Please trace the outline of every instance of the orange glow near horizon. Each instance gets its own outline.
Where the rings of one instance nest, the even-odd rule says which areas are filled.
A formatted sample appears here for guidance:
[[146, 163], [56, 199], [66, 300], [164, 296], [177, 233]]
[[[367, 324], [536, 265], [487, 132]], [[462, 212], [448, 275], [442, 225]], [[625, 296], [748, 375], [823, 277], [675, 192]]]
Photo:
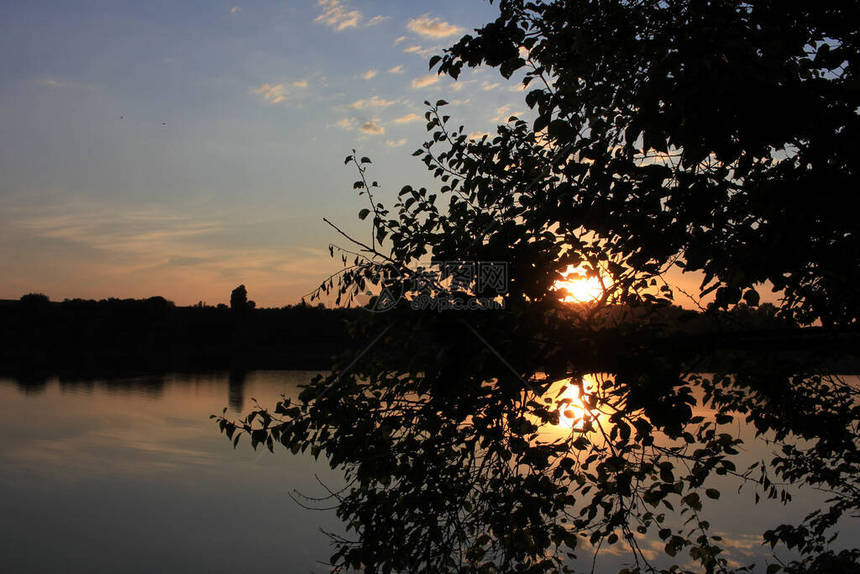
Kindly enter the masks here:
[[564, 289], [567, 293], [560, 301], [567, 303], [585, 303], [598, 300], [604, 294], [604, 289], [599, 277], [595, 276], [588, 276], [586, 271], [582, 268], [570, 265], [561, 273], [562, 279], [556, 280], [553, 284], [552, 289], [557, 291]]

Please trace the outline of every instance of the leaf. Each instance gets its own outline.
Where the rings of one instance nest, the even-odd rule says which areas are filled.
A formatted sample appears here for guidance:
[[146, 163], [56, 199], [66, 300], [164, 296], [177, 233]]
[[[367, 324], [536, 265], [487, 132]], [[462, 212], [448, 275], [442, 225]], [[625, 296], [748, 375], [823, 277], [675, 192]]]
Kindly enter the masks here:
[[671, 465], [661, 467], [660, 473], [660, 477], [663, 482], [668, 483], [674, 483], [674, 474], [673, 476]]
[[535, 120], [533, 126], [533, 132], [539, 132], [545, 129], [549, 123], [550, 117], [548, 114], [540, 114]]
[[369, 214], [370, 213], [370, 209], [366, 208], [362, 208], [359, 212], [358, 216], [360, 220], [364, 220]]
[[730, 415], [722, 414], [723, 413], [719, 413], [715, 415], [715, 419], [717, 424], [727, 424], [732, 422], [734, 418]]
[[697, 492], [692, 492], [681, 499], [686, 505], [695, 510], [701, 510], [702, 506], [700, 497]]
[[617, 534], [613, 532], [607, 539], [607, 543], [610, 545], [615, 544], [618, 540], [618, 536]]
[[720, 491], [712, 488], [708, 488], [705, 492], [706, 496], [710, 498], [715, 500], [720, 498]]

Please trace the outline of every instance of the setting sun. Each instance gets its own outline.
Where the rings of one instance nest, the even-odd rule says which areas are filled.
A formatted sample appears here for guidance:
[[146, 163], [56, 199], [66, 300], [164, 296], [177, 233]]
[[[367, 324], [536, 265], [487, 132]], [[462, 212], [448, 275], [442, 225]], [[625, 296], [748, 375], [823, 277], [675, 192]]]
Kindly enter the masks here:
[[600, 280], [597, 276], [588, 276], [586, 271], [582, 268], [569, 265], [565, 271], [559, 274], [564, 278], [554, 281], [552, 289], [556, 291], [563, 289], [567, 292], [561, 301], [567, 303], [584, 303], [594, 301], [600, 298], [603, 294], [604, 288]]

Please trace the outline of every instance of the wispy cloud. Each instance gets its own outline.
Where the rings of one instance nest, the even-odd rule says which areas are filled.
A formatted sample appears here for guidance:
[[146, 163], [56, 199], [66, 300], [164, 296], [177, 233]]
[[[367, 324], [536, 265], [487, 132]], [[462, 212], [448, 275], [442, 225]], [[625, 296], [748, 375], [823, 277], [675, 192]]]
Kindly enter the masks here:
[[357, 126], [357, 121], [351, 118], [344, 118], [335, 123], [336, 126], [349, 131], [354, 130]]
[[500, 122], [507, 123], [508, 119], [512, 116], [517, 116], [520, 112], [511, 112], [512, 106], [508, 105], [504, 105], [496, 108], [496, 115], [490, 119], [494, 122]]
[[399, 147], [404, 145], [408, 142], [406, 138], [399, 138], [401, 139], [393, 140], [395, 139], [390, 139], [385, 142], [388, 147]]
[[369, 27], [374, 26], [383, 22], [391, 18], [389, 17], [391, 16], [386, 16], [378, 15], [373, 17], [366, 23], [367, 27]]
[[376, 69], [371, 69], [361, 75], [362, 79], [367, 80], [368, 80], [372, 79], [377, 76], [378, 72]]
[[290, 88], [296, 88], [300, 90], [305, 90], [308, 86], [308, 82], [305, 78], [288, 83], [283, 82], [275, 84], [265, 83], [251, 89], [252, 93], [263, 98], [267, 102], [271, 104], [277, 104], [282, 103], [288, 100], [292, 93]]
[[144, 254], [175, 247], [175, 241], [211, 234], [219, 229], [217, 221], [195, 221], [185, 217], [153, 211], [132, 213], [124, 210], [102, 207], [89, 212], [62, 213], [25, 217], [17, 222], [18, 227], [25, 229], [39, 237], [60, 240], [87, 246], [96, 249]]
[[510, 114], [509, 114], [511, 107], [510, 105], [504, 105], [497, 108], [495, 114], [491, 119], [492, 121], [497, 122], [506, 121]]
[[422, 58], [426, 58], [435, 53], [439, 51], [436, 47], [425, 48], [420, 45], [411, 45], [404, 49], [403, 48], [403, 52], [409, 54], [415, 54], [422, 57]]
[[464, 29], [446, 22], [437, 17], [432, 17], [428, 14], [424, 15], [410, 20], [407, 24], [407, 28], [411, 31], [421, 36], [431, 38], [445, 38], [459, 33]]
[[385, 129], [379, 122], [379, 120], [375, 119], [362, 121], [351, 118], [344, 118], [335, 123], [336, 126], [348, 131], [352, 131], [357, 130], [364, 134], [371, 135], [381, 135], [385, 133]]
[[172, 256], [174, 257], [169, 257], [165, 264], [167, 266], [190, 267], [217, 261], [217, 258], [210, 256], [206, 257], [188, 256]]
[[89, 90], [94, 89], [93, 85], [56, 79], [51, 77], [43, 77], [35, 80], [35, 83], [40, 86], [50, 88], [72, 88], [85, 89]]
[[409, 38], [408, 37], [404, 35], [405, 36], [399, 36], [399, 37], [395, 39], [394, 44], [395, 46], [407, 40]]
[[272, 104], [276, 104], [286, 101], [289, 92], [285, 84], [282, 83], [274, 84], [265, 83], [251, 90], [256, 95], [261, 96], [263, 99]]
[[487, 81], [483, 81], [481, 85], [481, 89], [484, 91], [490, 91], [495, 89], [499, 87], [500, 85], [499, 83], [495, 82], [492, 83]]
[[375, 95], [370, 98], [362, 99], [356, 101], [349, 105], [349, 108], [354, 109], [381, 108], [388, 107], [397, 103], [395, 100], [388, 100]]
[[385, 133], [385, 129], [380, 125], [374, 121], [366, 121], [360, 125], [360, 130], [362, 133], [376, 135], [380, 135]]
[[439, 78], [438, 74], [429, 74], [412, 80], [411, 84], [413, 88], [418, 89], [426, 87], [434, 84], [438, 82]]
[[322, 13], [314, 19], [316, 22], [320, 22], [337, 31], [341, 31], [350, 28], [356, 28], [360, 26], [369, 27], [377, 25], [389, 19], [389, 16], [377, 15], [367, 20], [361, 11], [349, 7], [341, 0], [318, 0], [318, 5], [322, 9]]
[[358, 10], [346, 8], [340, 0], [318, 0], [318, 4], [322, 9], [322, 13], [314, 21], [321, 22], [337, 31], [341, 31], [348, 28], [354, 28], [358, 26], [363, 17], [362, 13]]
[[[225, 218], [222, 212], [183, 214], [166, 207], [126, 206], [112, 205], [75, 195], [63, 196], [67, 203], [54, 205], [4, 202], [0, 217], [14, 211], [13, 221], [4, 220], [3, 230], [18, 243], [50, 246], [45, 253], [34, 252], [28, 273], [37, 278], [40, 288], [54, 297], [103, 297], [114, 296], [141, 297], [162, 294], [180, 304], [192, 303], [198, 300], [222, 301], [236, 284], [242, 282], [252, 286], [253, 298], [265, 305], [292, 302], [317, 284], [320, 276], [329, 274], [328, 256], [319, 250], [295, 246], [287, 247], [273, 237], [284, 225], [283, 215], [277, 213], [232, 215]], [[31, 288], [13, 279], [10, 286], [21, 293]], [[253, 242], [245, 241], [250, 237], [259, 238]]]
[[423, 118], [417, 114], [413, 113], [410, 113], [403, 116], [394, 119], [393, 123], [399, 124], [403, 124], [415, 122], [419, 122], [423, 120]]
[[230, 14], [236, 14], [242, 11], [241, 7], [237, 5], [233, 5], [229, 10]]
[[405, 70], [403, 65], [397, 65], [387, 70], [388, 73], [393, 74], [400, 74], [404, 72]]

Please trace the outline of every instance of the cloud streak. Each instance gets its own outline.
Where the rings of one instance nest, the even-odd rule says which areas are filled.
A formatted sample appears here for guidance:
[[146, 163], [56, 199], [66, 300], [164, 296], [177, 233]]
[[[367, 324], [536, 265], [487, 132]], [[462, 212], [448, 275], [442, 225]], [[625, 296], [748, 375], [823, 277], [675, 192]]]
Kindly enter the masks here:
[[367, 22], [366, 26], [371, 27], [379, 24], [391, 18], [387, 16], [378, 15], [373, 17]]
[[35, 79], [36, 84], [43, 87], [56, 89], [67, 88], [74, 88], [90, 90], [95, 88], [93, 85], [67, 81], [49, 77]]
[[370, 98], [358, 100], [349, 105], [349, 108], [354, 109], [381, 108], [385, 108], [398, 103], [394, 100], [386, 100], [375, 95]]
[[513, 106], [509, 105], [504, 105], [497, 108], [495, 116], [491, 118], [491, 121], [501, 123], [507, 123], [511, 116], [518, 116], [521, 112], [511, 111]]
[[256, 95], [260, 96], [269, 103], [276, 104], [283, 102], [287, 99], [288, 93], [288, 89], [284, 83], [274, 84], [265, 83], [251, 90]]
[[336, 270], [325, 250], [299, 245], [285, 245], [283, 241], [284, 216], [276, 212], [262, 213], [251, 209], [233, 212], [225, 218], [223, 210], [176, 210], [163, 206], [124, 206], [68, 192], [61, 193], [65, 203], [45, 203], [54, 193], [36, 192], [39, 202], [26, 198], [0, 198], [0, 261], [7, 262], [11, 253], [23, 245], [40, 247], [27, 260], [15, 265], [16, 273], [0, 278], [0, 288], [9, 296], [18, 296], [36, 288], [54, 298], [75, 297], [144, 297], [159, 294], [183, 304], [200, 300], [223, 301], [236, 284], [245, 283], [252, 287], [255, 300], [264, 305], [293, 302], [318, 284], [319, 278]]
[[403, 124], [415, 122], [419, 122], [423, 120], [423, 118], [417, 114], [413, 113], [410, 113], [403, 116], [394, 119], [393, 123], [399, 124]]
[[346, 8], [340, 0], [319, 0], [318, 3], [323, 12], [314, 20], [320, 22], [337, 31], [341, 31], [350, 28], [356, 28], [364, 16], [358, 10]]
[[348, 7], [342, 0], [318, 0], [318, 6], [322, 9], [322, 13], [315, 18], [314, 22], [319, 22], [337, 31], [341, 31], [352, 28], [357, 28], [360, 26], [369, 27], [377, 25], [389, 19], [391, 17], [378, 15], [366, 20], [362, 12], [356, 9]]
[[363, 133], [373, 135], [380, 135], [385, 133], [385, 129], [380, 125], [374, 121], [367, 121], [362, 123], [359, 130]]
[[411, 84], [413, 89], [418, 89], [430, 86], [438, 82], [439, 76], [435, 74], [429, 74], [412, 80]]
[[252, 93], [260, 97], [270, 104], [278, 104], [286, 102], [292, 94], [291, 88], [306, 89], [309, 85], [306, 79], [294, 81], [290, 83], [281, 82], [276, 84], [264, 83], [259, 86], [251, 88]]
[[451, 24], [444, 21], [437, 17], [431, 17], [428, 13], [417, 18], [410, 19], [406, 27], [411, 31], [423, 37], [438, 39], [455, 35], [463, 31], [463, 28]]
[[403, 52], [409, 54], [415, 54], [423, 58], [426, 58], [438, 51], [438, 48], [433, 47], [429, 48], [425, 48], [420, 45], [411, 45], [404, 49], [403, 48]]
[[353, 118], [344, 118], [335, 123], [336, 126], [348, 131], [352, 131], [357, 130], [366, 135], [382, 135], [385, 133], [385, 129], [376, 119], [363, 121], [357, 120]]

